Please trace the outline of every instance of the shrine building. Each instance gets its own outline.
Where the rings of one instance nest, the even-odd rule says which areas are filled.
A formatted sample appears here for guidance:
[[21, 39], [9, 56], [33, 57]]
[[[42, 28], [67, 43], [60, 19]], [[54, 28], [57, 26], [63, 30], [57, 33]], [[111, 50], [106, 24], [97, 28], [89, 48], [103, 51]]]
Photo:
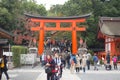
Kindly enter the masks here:
[[98, 38], [101, 39], [101, 38], [105, 40], [105, 51], [101, 52], [100, 51], [100, 56], [105, 58], [105, 57], [107, 53], [107, 51], [110, 51], [111, 60], [112, 58], [115, 54], [118, 58], [119, 61], [120, 59], [120, 17], [100, 17], [99, 24]]

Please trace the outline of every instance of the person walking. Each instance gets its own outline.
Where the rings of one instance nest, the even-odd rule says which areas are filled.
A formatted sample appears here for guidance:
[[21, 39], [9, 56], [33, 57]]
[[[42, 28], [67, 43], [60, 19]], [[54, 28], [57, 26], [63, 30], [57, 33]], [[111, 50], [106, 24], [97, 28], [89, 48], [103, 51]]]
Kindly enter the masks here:
[[106, 57], [107, 64], [110, 64], [110, 51], [108, 51]]
[[61, 63], [65, 66], [63, 67], [65, 70], [66, 66], [66, 57], [67, 57], [65, 53], [61, 53], [61, 60], [62, 58]]
[[59, 80], [62, 76], [61, 61], [63, 60], [61, 60], [61, 56], [57, 55], [59, 54], [57, 52], [54, 57], [55, 65], [55, 69], [56, 71], [55, 76], [55, 80]]
[[58, 54], [59, 53], [55, 53], [54, 59], [56, 66], [60, 66], [61, 64], [61, 59]]
[[83, 53], [79, 54], [80, 62], [80, 70], [82, 70], [82, 62], [83, 54], [81, 54]]
[[41, 66], [43, 67], [45, 65], [46, 57], [45, 53], [43, 53], [43, 55], [41, 57]]
[[44, 69], [48, 69], [49, 67], [49, 72], [46, 72], [47, 76], [47, 80], [54, 80], [55, 72], [54, 74], [55, 68], [55, 63], [53, 58], [52, 60], [52, 56], [48, 55], [47, 54], [46, 61], [45, 67], [47, 67]]
[[60, 68], [60, 79], [62, 76], [63, 68], [65, 68], [64, 60], [61, 54], [59, 57], [61, 61]]
[[98, 70], [97, 66], [98, 60], [98, 58], [96, 54], [94, 54], [93, 58], [94, 66], [94, 70]]
[[83, 71], [85, 74], [85, 69], [87, 62], [86, 64], [87, 60], [87, 57], [85, 53], [84, 53], [82, 57], [82, 65]]
[[80, 68], [80, 59], [79, 55], [76, 55], [76, 57], [77, 63], [75, 64], [76, 72], [79, 72]]
[[5, 77], [6, 75], [7, 80], [9, 80], [9, 76], [7, 72], [8, 70], [7, 66], [6, 63], [7, 65], [7, 60], [6, 55], [3, 55], [2, 58], [0, 66], [1, 70], [0, 80], [2, 80], [2, 75], [4, 71]]
[[87, 69], [90, 70], [90, 64], [91, 54], [89, 53], [87, 53]]
[[70, 69], [70, 53], [68, 53], [66, 59], [67, 64], [67, 68]]
[[110, 61], [111, 57], [110, 56], [110, 51], [107, 51], [106, 60], [106, 65], [105, 66], [106, 70], [111, 70], [112, 68]]
[[72, 54], [71, 55], [70, 62], [71, 66], [70, 64], [70, 69], [71, 73], [74, 73], [75, 65], [77, 61], [76, 60], [76, 56]]
[[112, 58], [114, 67], [115, 70], [119, 69], [117, 67], [117, 63], [118, 59], [117, 61], [117, 56], [114, 55], [113, 60]]

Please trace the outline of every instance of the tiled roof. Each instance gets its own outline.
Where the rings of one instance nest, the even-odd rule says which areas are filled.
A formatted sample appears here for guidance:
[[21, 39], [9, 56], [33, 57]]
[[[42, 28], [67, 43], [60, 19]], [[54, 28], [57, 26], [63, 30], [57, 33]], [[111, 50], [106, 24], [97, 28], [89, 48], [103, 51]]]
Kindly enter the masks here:
[[60, 19], [64, 20], [75, 19], [86, 18], [90, 16], [92, 14], [90, 13], [88, 14], [79, 16], [75, 16], [65, 17], [54, 17], [42, 16], [38, 16], [29, 14], [25, 14], [25, 16], [32, 18], [40, 19], [44, 19], [45, 21], [45, 19], [56, 20], [62, 20]]
[[12, 33], [8, 32], [5, 30], [1, 28], [0, 29], [0, 37], [5, 38], [7, 38], [12, 39], [14, 36]]
[[100, 25], [99, 23], [100, 27], [99, 26], [101, 33], [102, 31], [102, 34], [113, 37], [120, 37], [120, 17], [101, 17], [100, 20]]

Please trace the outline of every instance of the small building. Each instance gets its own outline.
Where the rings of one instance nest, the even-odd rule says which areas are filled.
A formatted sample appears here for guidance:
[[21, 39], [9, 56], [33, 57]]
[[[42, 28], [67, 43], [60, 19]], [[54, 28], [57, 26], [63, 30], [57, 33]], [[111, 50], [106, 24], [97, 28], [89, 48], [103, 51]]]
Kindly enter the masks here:
[[100, 53], [101, 57], [105, 57], [107, 52], [107, 51], [111, 51], [110, 52], [111, 59], [114, 55], [118, 56], [118, 60], [120, 61], [120, 17], [100, 17], [99, 24], [98, 38], [100, 39], [101, 38], [105, 40], [105, 51], [101, 52]]
[[14, 35], [8, 32], [1, 28], [0, 29], [0, 57], [1, 57], [3, 53], [3, 49], [4, 50], [8, 51], [9, 49], [9, 40], [12, 40], [14, 36]]

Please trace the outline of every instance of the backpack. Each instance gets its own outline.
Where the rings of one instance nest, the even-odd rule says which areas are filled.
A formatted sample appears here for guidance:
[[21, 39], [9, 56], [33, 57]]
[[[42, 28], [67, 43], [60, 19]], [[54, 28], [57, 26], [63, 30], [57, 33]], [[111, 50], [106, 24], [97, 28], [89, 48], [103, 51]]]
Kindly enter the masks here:
[[1, 65], [0, 67], [3, 68], [4, 68], [5, 64], [4, 66], [4, 60], [2, 60]]
[[117, 62], [117, 58], [115, 56], [113, 59], [114, 64], [115, 63]]
[[95, 56], [93, 57], [93, 61], [98, 62], [98, 58], [99, 57]]

